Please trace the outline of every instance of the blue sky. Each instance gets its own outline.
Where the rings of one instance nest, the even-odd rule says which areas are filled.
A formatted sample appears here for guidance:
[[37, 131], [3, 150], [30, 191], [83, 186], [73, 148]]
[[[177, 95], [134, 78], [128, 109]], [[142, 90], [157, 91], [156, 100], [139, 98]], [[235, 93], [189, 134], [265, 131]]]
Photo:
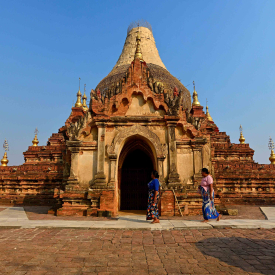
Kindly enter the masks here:
[[0, 99], [1, 103], [0, 142], [7, 138], [10, 145], [8, 156], [10, 161], [9, 165], [18, 165], [24, 162], [22, 153], [31, 145], [35, 128], [39, 129], [39, 145], [45, 145], [48, 138], [62, 126], [69, 115], [78, 89], [78, 77], [82, 79], [81, 90], [86, 82], [88, 94], [113, 68], [123, 48], [128, 25], [133, 21], [140, 19], [146, 20], [151, 24], [159, 53], [167, 69], [192, 91], [192, 81], [195, 80], [200, 103], [205, 106], [206, 97], [209, 103], [209, 111], [220, 131], [226, 131], [232, 142], [237, 143], [239, 138], [239, 124], [243, 125], [245, 139], [255, 151], [255, 160], [260, 163], [269, 163], [268, 136], [275, 138], [274, 120], [275, 54], [275, 1], [256, 0], [224, 1], [129, 1], [74, 1], [70, 0], [60, 1], [9, 1], [1, 1], [0, 20]]

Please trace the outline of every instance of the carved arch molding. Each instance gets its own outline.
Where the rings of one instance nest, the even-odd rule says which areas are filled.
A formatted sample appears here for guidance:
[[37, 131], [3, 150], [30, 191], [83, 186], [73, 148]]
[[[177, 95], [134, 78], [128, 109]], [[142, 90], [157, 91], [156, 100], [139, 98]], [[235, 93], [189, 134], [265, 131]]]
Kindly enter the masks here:
[[109, 158], [117, 158], [119, 150], [123, 142], [128, 138], [135, 135], [138, 135], [145, 138], [151, 142], [151, 143], [154, 147], [156, 152], [157, 158], [165, 158], [167, 154], [167, 145], [165, 144], [161, 144], [159, 137], [154, 133], [151, 131], [146, 127], [137, 124], [128, 128], [121, 130], [114, 138], [111, 145], [107, 145], [107, 151]]

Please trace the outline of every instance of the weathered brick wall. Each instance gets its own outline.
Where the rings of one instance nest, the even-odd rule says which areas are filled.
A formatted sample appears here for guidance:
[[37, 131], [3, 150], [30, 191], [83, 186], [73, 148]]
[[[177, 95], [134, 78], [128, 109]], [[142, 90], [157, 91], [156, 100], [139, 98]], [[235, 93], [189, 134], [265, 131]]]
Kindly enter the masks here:
[[174, 216], [175, 214], [175, 198], [173, 192], [170, 190], [164, 190], [166, 191], [161, 191], [161, 195], [160, 208], [161, 215], [166, 216]]
[[26, 152], [24, 152], [25, 162], [23, 165], [17, 166], [8, 166], [6, 167], [0, 166], [0, 204], [10, 204], [14, 205], [19, 204], [52, 205], [58, 202], [62, 187], [64, 166], [63, 165], [63, 157], [66, 150], [63, 135], [59, 134], [54, 134], [49, 140], [47, 146], [30, 146]]
[[98, 211], [110, 211], [114, 217], [117, 215], [117, 206], [115, 194], [115, 190], [111, 189], [111, 190], [98, 189], [90, 190], [80, 190], [82, 189], [77, 190], [73, 189], [74, 190], [66, 190], [61, 193], [62, 204], [62, 208], [56, 209], [56, 214], [59, 216], [69, 216], [73, 215], [80, 216], [96, 216]]
[[[41, 165], [37, 167], [37, 165], [27, 165], [8, 167], [4, 167], [0, 169], [0, 204], [10, 204], [14, 205], [18, 204], [22, 204], [29, 205], [27, 204], [46, 205], [52, 205], [56, 203], [59, 197], [59, 192], [62, 185], [63, 172], [63, 168], [58, 165], [51, 165]], [[17, 171], [13, 171], [12, 169], [17, 169]], [[49, 171], [48, 169], [52, 169]]]
[[232, 144], [229, 137], [224, 133], [216, 133], [211, 136], [212, 146], [212, 161], [214, 169], [214, 175], [218, 197], [220, 197], [221, 203], [234, 204], [275, 204], [275, 165], [265, 165], [256, 163], [253, 159], [254, 151], [249, 146], [249, 144]]

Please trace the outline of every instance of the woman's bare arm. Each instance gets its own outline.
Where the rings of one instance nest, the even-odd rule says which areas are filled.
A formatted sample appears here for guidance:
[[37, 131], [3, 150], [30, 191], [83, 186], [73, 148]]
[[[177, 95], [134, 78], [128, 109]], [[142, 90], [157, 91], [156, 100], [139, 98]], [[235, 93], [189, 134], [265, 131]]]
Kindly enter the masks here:
[[209, 185], [210, 191], [210, 199], [213, 200], [212, 193], [213, 195], [213, 184], [211, 184]]

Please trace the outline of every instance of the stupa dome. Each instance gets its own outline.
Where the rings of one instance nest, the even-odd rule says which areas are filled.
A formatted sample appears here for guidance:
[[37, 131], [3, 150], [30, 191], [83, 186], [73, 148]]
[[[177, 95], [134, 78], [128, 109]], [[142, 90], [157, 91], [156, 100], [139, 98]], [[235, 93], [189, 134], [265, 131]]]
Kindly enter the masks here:
[[143, 58], [149, 68], [152, 75], [155, 81], [162, 82], [164, 86], [164, 89], [172, 91], [176, 88], [175, 87], [183, 92], [183, 107], [190, 109], [191, 107], [191, 96], [188, 90], [176, 77], [172, 76], [166, 68], [161, 59], [158, 52], [150, 24], [146, 22], [146, 26], [137, 26], [133, 25], [133, 27], [128, 29], [127, 35], [122, 52], [116, 64], [113, 68], [111, 72], [97, 85], [96, 90], [98, 89], [102, 92], [118, 81], [123, 77], [124, 77], [126, 72], [134, 58], [136, 47], [136, 41], [137, 33], [139, 32], [141, 40], [141, 50]]

